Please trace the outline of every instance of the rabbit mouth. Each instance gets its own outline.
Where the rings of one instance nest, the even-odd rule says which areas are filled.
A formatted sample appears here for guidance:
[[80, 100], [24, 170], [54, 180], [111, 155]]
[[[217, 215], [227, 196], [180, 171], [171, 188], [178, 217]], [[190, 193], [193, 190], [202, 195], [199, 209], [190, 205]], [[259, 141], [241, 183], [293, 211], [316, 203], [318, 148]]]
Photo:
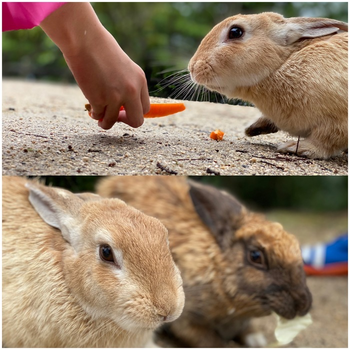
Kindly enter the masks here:
[[217, 79], [216, 73], [214, 71], [213, 67], [208, 62], [200, 60], [195, 63], [191, 68], [189, 68], [191, 80], [196, 84], [201, 85], [208, 89], [208, 90], [220, 92], [220, 90], [223, 90], [221, 86], [217, 84], [218, 82], [215, 83], [215, 79]]
[[211, 80], [209, 79], [200, 79], [192, 77], [191, 76], [192, 81], [197, 85], [203, 86], [207, 89], [211, 91], [216, 91], [218, 92], [223, 89], [217, 85], [215, 85], [209, 81]]
[[282, 317], [289, 320], [293, 319], [297, 316], [305, 316], [310, 309], [311, 305], [311, 293], [310, 295], [310, 299], [308, 298], [305, 299], [301, 301], [292, 300], [286, 301], [287, 300], [282, 300], [275, 305], [271, 305], [271, 309], [277, 314]]
[[277, 308], [276, 309], [272, 308], [273, 311], [280, 316], [284, 318], [289, 320], [294, 319], [297, 315], [297, 314], [296, 310], [281, 310]]
[[267, 290], [268, 299], [268, 303], [272, 311], [281, 316], [287, 319], [292, 319], [298, 316], [304, 316], [310, 310], [312, 303], [312, 296], [309, 290], [306, 286], [303, 288], [289, 288], [273, 285]]

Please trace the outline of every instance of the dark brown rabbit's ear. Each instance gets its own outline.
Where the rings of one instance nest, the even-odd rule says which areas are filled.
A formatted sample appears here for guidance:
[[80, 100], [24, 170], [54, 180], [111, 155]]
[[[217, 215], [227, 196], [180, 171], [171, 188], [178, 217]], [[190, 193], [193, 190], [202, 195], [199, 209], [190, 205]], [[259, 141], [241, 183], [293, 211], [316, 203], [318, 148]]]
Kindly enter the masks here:
[[300, 39], [307, 38], [315, 38], [337, 33], [339, 31], [348, 31], [348, 25], [347, 23], [331, 19], [320, 18], [295, 17], [286, 19], [286, 23], [281, 25], [278, 35], [283, 37], [287, 45], [294, 43]]
[[220, 247], [224, 249], [229, 246], [233, 234], [240, 226], [244, 208], [235, 198], [228, 194], [213, 187], [197, 183], [189, 180], [189, 193], [196, 211], [205, 225], [207, 225]]

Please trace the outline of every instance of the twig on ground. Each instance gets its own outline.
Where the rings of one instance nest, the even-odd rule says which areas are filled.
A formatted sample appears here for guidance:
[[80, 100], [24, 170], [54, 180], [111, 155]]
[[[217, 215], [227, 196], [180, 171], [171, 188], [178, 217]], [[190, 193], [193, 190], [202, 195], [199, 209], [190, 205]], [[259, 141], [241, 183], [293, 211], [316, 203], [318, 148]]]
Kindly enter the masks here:
[[159, 163], [161, 162], [157, 162], [156, 166], [163, 171], [164, 171], [169, 174], [177, 175], [178, 173], [179, 172], [170, 169], [166, 167], [161, 164]]
[[281, 170], [284, 171], [285, 170], [284, 167], [281, 167], [269, 162], [263, 161], [263, 160], [259, 162], [264, 163], [268, 165], [270, 165], [276, 167], [276, 168]]
[[212, 159], [206, 158], [178, 158], [180, 159], [176, 159], [176, 161], [212, 161]]
[[49, 137], [41, 135], [26, 133], [20, 132], [13, 129], [8, 130], [10, 131], [18, 134], [21, 134], [29, 136], [39, 137], [48, 139]]

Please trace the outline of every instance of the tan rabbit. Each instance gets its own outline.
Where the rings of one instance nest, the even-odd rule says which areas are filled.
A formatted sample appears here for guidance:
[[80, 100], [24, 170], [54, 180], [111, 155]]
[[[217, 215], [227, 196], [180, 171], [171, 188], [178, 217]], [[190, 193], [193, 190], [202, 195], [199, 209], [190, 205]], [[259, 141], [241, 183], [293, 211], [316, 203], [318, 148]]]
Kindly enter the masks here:
[[301, 253], [298, 241], [294, 236], [286, 232], [280, 224], [267, 221], [262, 215], [250, 212], [232, 196], [213, 187], [199, 184], [181, 177], [123, 177], [104, 178], [97, 186], [97, 191], [101, 196], [121, 198], [138, 209], [161, 220], [169, 230], [170, 247], [175, 261], [180, 270], [183, 279], [186, 299], [184, 310], [180, 318], [164, 329], [164, 334], [177, 338], [177, 345], [184, 347], [228, 347], [242, 344], [255, 347], [265, 345], [263, 341], [253, 336], [248, 322], [251, 318], [268, 315], [273, 311], [287, 319], [306, 314], [310, 308], [312, 299], [306, 283]]
[[25, 178], [3, 177], [2, 274], [2, 342], [7, 347], [141, 347], [145, 345], [155, 328], [166, 322], [174, 321], [181, 313], [184, 302], [182, 282], [178, 268], [174, 264], [168, 245], [166, 229], [159, 221], [144, 214], [117, 199], [105, 199], [93, 194], [73, 194], [67, 190], [44, 186], [35, 182], [27, 182]]
[[251, 102], [264, 114], [259, 120], [246, 129], [246, 135], [251, 136], [276, 132], [280, 129], [303, 139], [286, 143], [278, 147], [279, 152], [290, 152], [312, 158], [328, 158], [348, 148], [348, 24], [340, 21], [322, 18], [287, 18], [275, 13], [263, 13], [252, 15], [237, 15], [226, 19], [214, 27], [203, 40], [188, 65], [192, 80], [196, 83], [223, 94], [230, 98], [240, 98]]

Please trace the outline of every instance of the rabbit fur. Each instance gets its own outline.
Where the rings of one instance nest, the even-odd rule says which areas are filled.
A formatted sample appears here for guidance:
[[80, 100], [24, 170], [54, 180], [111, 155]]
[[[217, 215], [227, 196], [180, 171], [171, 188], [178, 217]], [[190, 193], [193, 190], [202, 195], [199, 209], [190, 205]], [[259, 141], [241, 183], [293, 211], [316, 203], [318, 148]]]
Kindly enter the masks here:
[[253, 332], [248, 322], [251, 318], [269, 315], [272, 311], [288, 319], [308, 313], [313, 299], [307, 286], [299, 244], [295, 236], [286, 232], [280, 224], [266, 220], [263, 215], [250, 212], [232, 196], [213, 187], [200, 184], [182, 177], [130, 177], [124, 176], [103, 179], [97, 185], [97, 193], [104, 197], [118, 197], [147, 214], [156, 217], [168, 228], [170, 247], [175, 261], [181, 272], [183, 280], [186, 299], [183, 313], [176, 321], [163, 328], [163, 333], [176, 338], [178, 346], [187, 347], [228, 347], [242, 344], [256, 347], [264, 344], [248, 344], [247, 340]]
[[246, 129], [246, 135], [251, 136], [276, 132], [281, 129], [295, 136], [305, 138], [299, 141], [291, 141], [279, 146], [278, 151], [286, 153], [292, 152], [305, 157], [325, 159], [339, 154], [348, 147], [348, 24], [334, 19], [317, 18], [286, 18], [276, 13], [268, 12], [254, 15], [237, 15], [226, 19], [214, 27], [202, 41], [188, 66], [192, 80], [196, 83], [223, 94], [230, 98], [239, 98], [252, 102], [262, 113], [262, 117]]
[[[169, 248], [166, 229], [159, 221], [144, 214], [117, 199], [105, 199], [93, 194], [73, 194], [66, 190], [46, 186], [23, 178], [3, 177], [3, 224], [2, 279], [3, 283], [2, 306], [2, 343], [7, 347], [141, 347], [149, 341], [155, 328], [178, 317], [182, 311], [184, 300], [181, 276], [172, 258]], [[111, 247], [113, 260], [102, 260], [101, 245]], [[107, 248], [103, 256], [111, 257]]]

